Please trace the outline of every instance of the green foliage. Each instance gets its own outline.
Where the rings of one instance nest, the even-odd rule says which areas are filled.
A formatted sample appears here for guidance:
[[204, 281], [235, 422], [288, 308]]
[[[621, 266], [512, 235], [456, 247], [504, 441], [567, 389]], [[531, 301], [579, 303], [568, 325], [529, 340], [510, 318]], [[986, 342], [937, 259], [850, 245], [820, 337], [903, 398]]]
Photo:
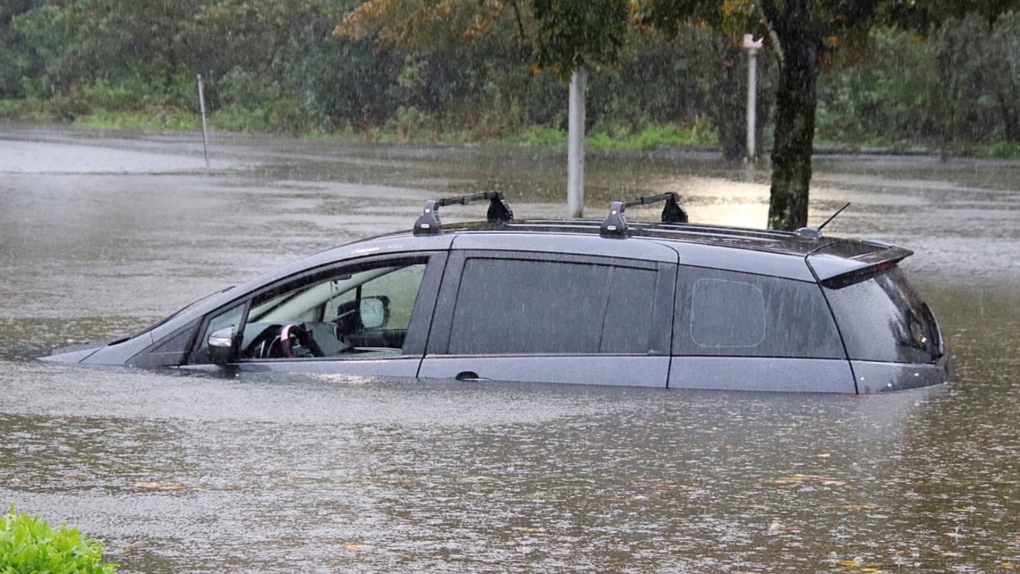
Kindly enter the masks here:
[[201, 119], [193, 113], [170, 107], [158, 107], [147, 110], [133, 111], [109, 111], [101, 109], [92, 112], [75, 118], [75, 124], [84, 126], [109, 129], [130, 129], [141, 130], [150, 129], [166, 131], [193, 131], [201, 129]]
[[249, 132], [276, 132], [297, 134], [313, 132], [315, 128], [308, 121], [308, 117], [301, 113], [300, 107], [294, 99], [281, 99], [269, 102], [264, 106], [253, 108], [247, 108], [239, 106], [226, 106], [216, 111], [211, 117], [211, 123], [214, 128], [224, 131]]
[[220, 78], [217, 84], [219, 100], [223, 106], [245, 109], [256, 109], [264, 106], [271, 102], [280, 98], [282, 91], [278, 83], [267, 81], [254, 71], [235, 67]]
[[507, 143], [525, 147], [567, 147], [568, 135], [566, 131], [548, 127], [534, 126], [524, 130], [519, 133], [507, 138]]
[[975, 155], [982, 157], [986, 157], [1002, 159], [1020, 158], [1020, 143], [1010, 142], [997, 142], [978, 151]]
[[[631, 150], [680, 149], [691, 149], [713, 147], [719, 143], [710, 122], [703, 118], [689, 128], [681, 128], [675, 125], [650, 125], [639, 131], [613, 134], [603, 131], [596, 131], [586, 137], [586, 145], [594, 149]], [[506, 139], [507, 143], [524, 147], [566, 147], [568, 138], [567, 131], [544, 127], [532, 127]]]
[[1020, 12], [1003, 16], [993, 27], [984, 19], [974, 15], [961, 19], [950, 19], [934, 36], [934, 55], [937, 74], [935, 78], [938, 96], [933, 102], [942, 138], [948, 141], [985, 142], [995, 139], [1001, 139], [1020, 144], [1020, 101], [1016, 98], [1020, 89], [1020, 64], [1017, 51], [1020, 47]]
[[605, 133], [596, 133], [586, 138], [586, 144], [592, 148], [600, 149], [641, 150], [670, 149], [685, 149], [715, 147], [718, 143], [715, 133], [709, 121], [702, 119], [689, 129], [682, 129], [675, 125], [649, 126], [637, 133], [632, 135], [613, 137]]
[[63, 524], [59, 530], [52, 529], [46, 521], [16, 512], [12, 503], [6, 516], [0, 514], [0, 571], [4, 574], [34, 574], [38, 573], [61, 574], [113, 574], [116, 570], [116, 564], [102, 564], [103, 543], [92, 539], [82, 539], [76, 528], [69, 529]]
[[817, 137], [823, 141], [836, 142], [849, 146], [858, 146], [883, 140], [890, 142], [909, 140], [918, 142], [932, 139], [934, 117], [928, 113], [935, 95], [933, 80], [935, 63], [929, 44], [908, 33], [882, 28], [872, 33], [869, 39], [869, 58], [857, 66], [840, 68], [820, 77], [818, 91]]
[[44, 99], [50, 97], [55, 91], [55, 66], [69, 49], [72, 32], [66, 10], [54, 5], [47, 4], [11, 16], [7, 41], [0, 43], [0, 95]]
[[40, 120], [48, 120], [52, 119], [51, 115], [47, 109], [46, 103], [39, 100], [0, 100], [0, 118]]
[[533, 0], [534, 15], [538, 25], [535, 37], [535, 60], [538, 65], [557, 71], [563, 79], [568, 79], [573, 71], [581, 68], [594, 69], [606, 66], [612, 67], [618, 63], [627, 31], [630, 3], [626, 0], [588, 0], [580, 2], [573, 0]]
[[[589, 145], [631, 149], [706, 144], [709, 139], [731, 159], [743, 155], [746, 125], [747, 58], [736, 33], [746, 29], [763, 36], [759, 7], [797, 4], [749, 0], [661, 0], [574, 2], [563, 0], [294, 0], [288, 3], [270, 0], [0, 0], [0, 117], [59, 118], [104, 127], [195, 129], [200, 125], [195, 74], [202, 74], [212, 126], [218, 130], [361, 134], [386, 141], [503, 141], [526, 145], [563, 145], [567, 120], [567, 88], [556, 74], [540, 73], [532, 65], [538, 55], [547, 67], [566, 73], [577, 61], [591, 68], [587, 104]], [[931, 148], [953, 153], [1009, 155], [1020, 131], [1020, 16], [1016, 13], [953, 19], [938, 13], [940, 25], [921, 37], [885, 27], [857, 37], [837, 26], [822, 55], [824, 70], [818, 78], [816, 135], [822, 141], [844, 147]], [[758, 148], [766, 148], [779, 77], [777, 57], [768, 46], [758, 54]], [[892, 24], [905, 23], [882, 2], [877, 16]], [[357, 33], [333, 35], [340, 21]]]

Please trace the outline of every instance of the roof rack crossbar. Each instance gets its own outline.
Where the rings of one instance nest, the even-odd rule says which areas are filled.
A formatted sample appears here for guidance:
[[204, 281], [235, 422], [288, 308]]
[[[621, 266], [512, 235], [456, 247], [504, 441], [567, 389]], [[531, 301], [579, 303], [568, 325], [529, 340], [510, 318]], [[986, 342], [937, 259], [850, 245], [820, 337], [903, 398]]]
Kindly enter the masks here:
[[438, 209], [444, 206], [457, 204], [462, 205], [481, 200], [489, 200], [490, 204], [487, 213], [487, 223], [494, 225], [500, 225], [513, 220], [513, 213], [502, 192], [492, 191], [470, 195], [427, 200], [423, 212], [415, 222], [413, 231], [415, 235], [432, 234], [437, 234], [441, 232], [441, 224], [438, 214]]
[[688, 223], [688, 214], [680, 203], [678, 194], [671, 192], [658, 195], [641, 197], [626, 202], [620, 201], [612, 202], [609, 214], [603, 222], [600, 228], [600, 235], [606, 237], [626, 237], [627, 223], [624, 214], [626, 208], [665, 201], [665, 205], [662, 212], [661, 221], [665, 223]]

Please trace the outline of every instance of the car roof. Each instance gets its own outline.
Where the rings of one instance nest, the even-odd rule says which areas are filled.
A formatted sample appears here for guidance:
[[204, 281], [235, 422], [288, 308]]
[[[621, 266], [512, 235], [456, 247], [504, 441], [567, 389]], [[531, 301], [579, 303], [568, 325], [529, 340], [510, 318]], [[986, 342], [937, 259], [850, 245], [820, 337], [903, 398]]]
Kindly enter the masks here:
[[[815, 257], [821, 264], [822, 272], [814, 271], [819, 280], [880, 263], [895, 263], [910, 255], [911, 251], [881, 242], [823, 237], [821, 229], [851, 204], [846, 204], [817, 228], [802, 228], [792, 232], [696, 224], [689, 223], [687, 211], [680, 203], [679, 195], [671, 192], [624, 201], [612, 201], [606, 219], [555, 219], [524, 221], [515, 220], [511, 209], [502, 192], [484, 192], [478, 194], [427, 200], [422, 213], [415, 222], [413, 232], [414, 236], [433, 236], [445, 233], [465, 234], [496, 230], [524, 234], [596, 234], [610, 240], [640, 238], [671, 242], [677, 245], [696, 245], [724, 249], [734, 252], [744, 251], [806, 258]], [[444, 206], [457, 204], [464, 205], [476, 201], [489, 201], [486, 223], [444, 225], [440, 222], [439, 209]], [[642, 206], [660, 202], [664, 203], [660, 222], [628, 222], [625, 213], [627, 207]]]
[[[735, 249], [741, 249], [804, 257], [824, 247], [843, 257], [853, 257], [888, 248], [887, 244], [850, 239], [825, 237], [820, 240], [802, 237], [792, 232], [686, 223], [675, 224], [641, 221], [630, 221], [626, 237], [609, 239], [654, 239], [666, 242], [693, 243]], [[538, 219], [515, 221], [496, 226], [480, 221], [457, 223], [443, 226], [442, 233], [462, 235], [498, 232], [503, 233], [577, 235], [600, 235], [602, 220], [590, 219]]]

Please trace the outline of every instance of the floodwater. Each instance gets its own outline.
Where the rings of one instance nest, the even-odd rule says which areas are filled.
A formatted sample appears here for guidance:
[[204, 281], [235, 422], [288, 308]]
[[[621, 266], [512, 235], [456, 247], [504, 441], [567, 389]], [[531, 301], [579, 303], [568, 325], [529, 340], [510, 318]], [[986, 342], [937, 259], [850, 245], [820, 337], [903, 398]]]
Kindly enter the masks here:
[[[917, 251], [902, 265], [939, 316], [957, 365], [957, 381], [939, 388], [868, 397], [677, 392], [668, 390], [267, 375], [224, 377], [53, 366], [33, 360], [56, 346], [131, 332], [196, 299], [303, 255], [361, 237], [410, 227], [424, 199], [438, 193], [504, 190], [519, 217], [564, 214], [565, 152], [543, 150], [366, 145], [313, 139], [215, 135], [206, 170], [199, 136], [117, 133], [0, 124], [0, 465], [0, 504], [71, 525], [106, 542], [107, 558], [126, 572], [993, 572], [1020, 569], [1020, 171], [1018, 163], [920, 158], [817, 157], [810, 220], [817, 225], [846, 201], [853, 204], [826, 229], [828, 233], [889, 240]], [[612, 198], [680, 191], [695, 221], [760, 226], [767, 211], [767, 171], [723, 164], [711, 155], [590, 153], [586, 214], [600, 217]], [[480, 218], [483, 208], [450, 208], [443, 217]]]

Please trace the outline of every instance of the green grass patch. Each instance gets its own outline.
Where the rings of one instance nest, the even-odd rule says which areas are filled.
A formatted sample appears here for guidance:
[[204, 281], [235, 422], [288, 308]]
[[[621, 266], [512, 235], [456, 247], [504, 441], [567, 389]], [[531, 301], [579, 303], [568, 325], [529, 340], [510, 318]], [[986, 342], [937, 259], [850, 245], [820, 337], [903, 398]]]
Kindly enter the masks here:
[[94, 110], [87, 114], [74, 117], [74, 123], [81, 126], [110, 129], [160, 130], [165, 131], [192, 131], [201, 129], [201, 118], [194, 113], [169, 106], [162, 106], [140, 111], [118, 111], [112, 112], [101, 109]]
[[6, 119], [25, 120], [36, 121], [34, 120], [51, 121], [55, 118], [48, 110], [45, 103], [37, 100], [0, 100], [0, 118]]
[[524, 147], [566, 147], [568, 143], [568, 133], [562, 130], [546, 127], [534, 126], [526, 129], [514, 135], [509, 136], [505, 139], [505, 143]]
[[1020, 158], [1020, 144], [1006, 141], [1002, 141], [991, 144], [979, 146], [974, 150], [974, 155], [978, 157], [1001, 159], [1011, 159]]
[[682, 149], [716, 147], [718, 143], [715, 133], [710, 127], [697, 125], [691, 128], [681, 128], [672, 124], [667, 125], [653, 125], [645, 127], [641, 132], [620, 137], [613, 137], [607, 134], [601, 133], [589, 135], [586, 139], [587, 145], [595, 149], [649, 150], [660, 149]]
[[[586, 146], [593, 149], [619, 150], [690, 149], [716, 147], [718, 143], [715, 132], [706, 126], [696, 126], [692, 128], [680, 128], [675, 125], [652, 125], [645, 128], [640, 132], [632, 134], [613, 135], [603, 132], [591, 133], [586, 136]], [[530, 147], [567, 147], [568, 135], [566, 131], [544, 127], [533, 127], [508, 137], [504, 140], [506, 144]]]
[[44, 520], [16, 512], [13, 502], [5, 516], [0, 514], [0, 571], [4, 574], [33, 574], [38, 573], [61, 574], [112, 574], [116, 572], [116, 564], [101, 563], [104, 548], [102, 542], [92, 539], [83, 539], [76, 528], [67, 529], [66, 524], [56, 531]]

